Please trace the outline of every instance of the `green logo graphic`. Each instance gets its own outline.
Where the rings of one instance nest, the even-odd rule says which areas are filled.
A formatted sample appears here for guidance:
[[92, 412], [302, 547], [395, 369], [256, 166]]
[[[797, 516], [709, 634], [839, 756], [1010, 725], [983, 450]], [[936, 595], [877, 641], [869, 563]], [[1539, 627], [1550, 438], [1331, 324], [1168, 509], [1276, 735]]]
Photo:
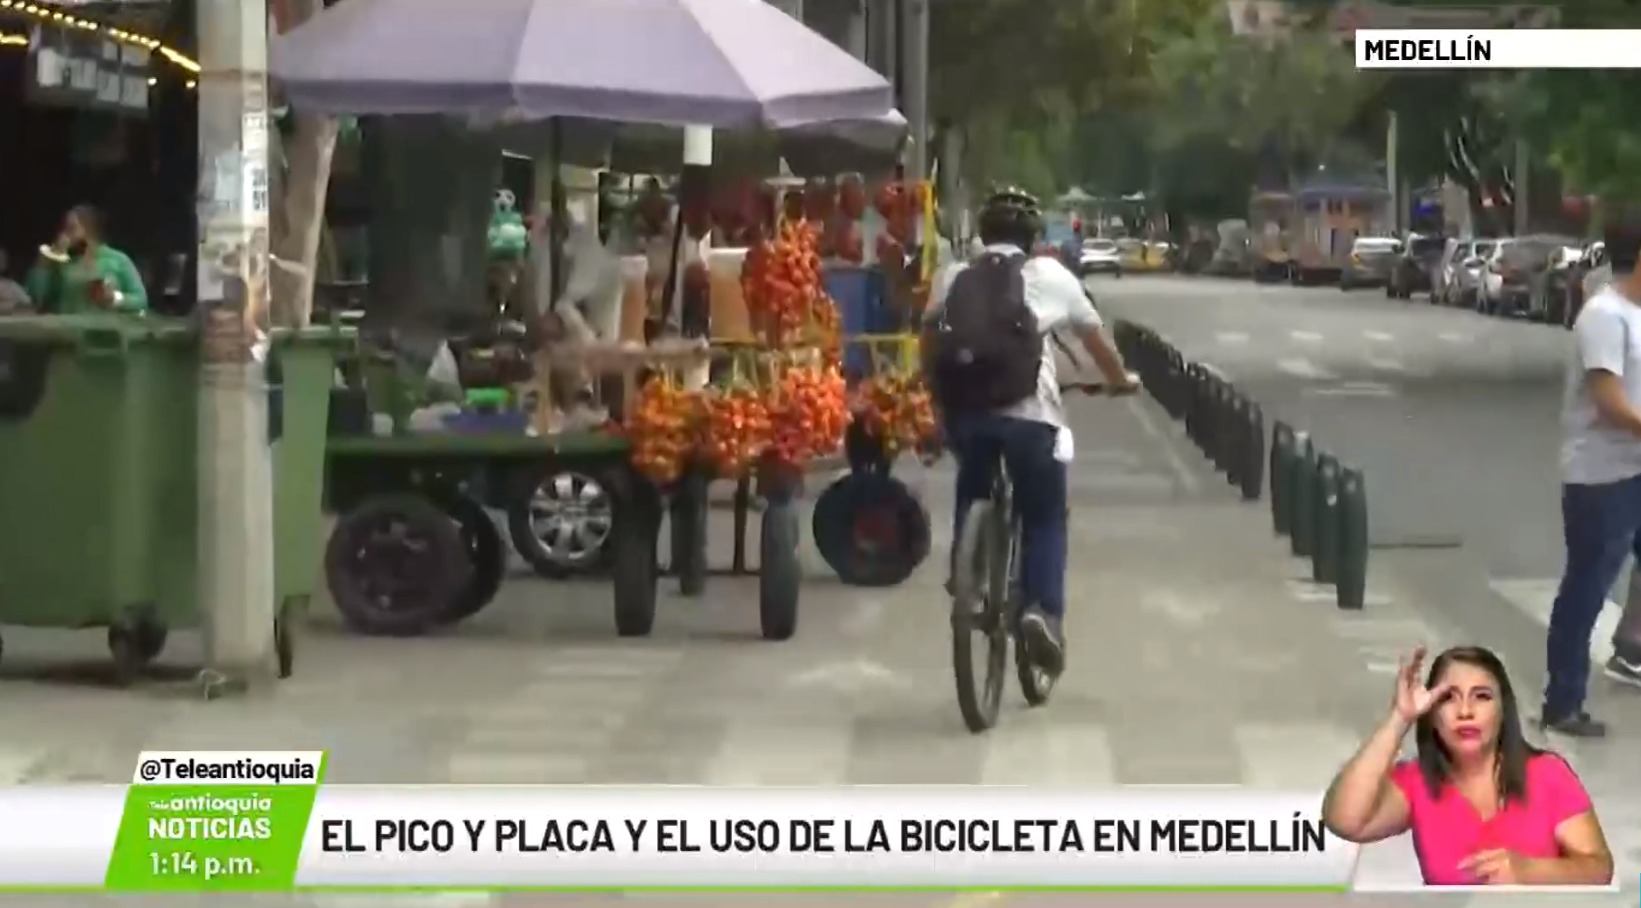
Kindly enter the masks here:
[[316, 785], [135, 785], [130, 787], [105, 882], [107, 889], [122, 892], [263, 892], [292, 890], [302, 845], [318, 789]]

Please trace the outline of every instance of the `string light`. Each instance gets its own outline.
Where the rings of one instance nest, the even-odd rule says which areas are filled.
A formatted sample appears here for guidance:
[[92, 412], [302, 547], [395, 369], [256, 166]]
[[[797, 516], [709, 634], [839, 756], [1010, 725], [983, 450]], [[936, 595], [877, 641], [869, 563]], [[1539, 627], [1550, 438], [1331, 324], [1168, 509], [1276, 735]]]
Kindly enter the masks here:
[[[191, 74], [197, 75], [202, 70], [197, 61], [151, 37], [108, 26], [67, 13], [43, 7], [21, 0], [0, 0], [0, 11], [8, 10], [67, 28], [73, 28], [105, 36], [121, 43], [159, 53], [172, 63]], [[0, 41], [0, 45], [15, 45], [10, 41]]]

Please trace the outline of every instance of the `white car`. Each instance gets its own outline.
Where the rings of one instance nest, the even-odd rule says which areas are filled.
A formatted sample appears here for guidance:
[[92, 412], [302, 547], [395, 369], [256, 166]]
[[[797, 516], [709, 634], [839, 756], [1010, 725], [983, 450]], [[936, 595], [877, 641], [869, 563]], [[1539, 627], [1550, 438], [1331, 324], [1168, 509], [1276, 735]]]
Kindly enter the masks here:
[[1080, 276], [1095, 274], [1109, 274], [1120, 277], [1122, 273], [1122, 254], [1117, 244], [1111, 240], [1100, 238], [1084, 239], [1081, 249], [1077, 271]]

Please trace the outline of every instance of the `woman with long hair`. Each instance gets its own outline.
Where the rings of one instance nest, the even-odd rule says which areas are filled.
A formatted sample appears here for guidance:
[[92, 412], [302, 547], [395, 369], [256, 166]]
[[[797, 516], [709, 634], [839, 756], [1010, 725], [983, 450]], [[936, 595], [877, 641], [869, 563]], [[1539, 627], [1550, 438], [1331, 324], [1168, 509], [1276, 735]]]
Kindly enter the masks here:
[[[1400, 664], [1390, 713], [1339, 772], [1325, 795], [1322, 818], [1332, 833], [1356, 844], [1369, 844], [1411, 831], [1426, 885], [1607, 885], [1613, 878], [1613, 859], [1588, 795], [1570, 765], [1558, 755], [1531, 746], [1523, 735], [1517, 697], [1500, 659], [1484, 647], [1465, 646], [1445, 650], [1432, 663], [1427, 678], [1419, 679], [1426, 652], [1421, 647]], [[1402, 743], [1410, 729], [1415, 735], [1417, 759], [1397, 762]]]

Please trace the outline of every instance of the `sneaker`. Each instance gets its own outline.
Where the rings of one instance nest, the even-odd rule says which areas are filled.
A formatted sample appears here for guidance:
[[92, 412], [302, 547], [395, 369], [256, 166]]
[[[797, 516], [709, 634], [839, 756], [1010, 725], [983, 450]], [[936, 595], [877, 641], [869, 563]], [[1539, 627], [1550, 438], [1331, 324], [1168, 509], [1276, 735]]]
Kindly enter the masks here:
[[1594, 718], [1586, 712], [1581, 711], [1572, 715], [1557, 719], [1541, 718], [1540, 727], [1545, 731], [1580, 738], [1604, 738], [1607, 733], [1607, 727], [1605, 723]]
[[1604, 674], [1610, 679], [1616, 682], [1634, 687], [1641, 688], [1641, 662], [1628, 661], [1615, 654], [1604, 666]]
[[1027, 608], [1020, 618], [1020, 628], [1025, 652], [1033, 665], [1056, 677], [1064, 670], [1065, 650], [1060, 620], [1049, 615], [1036, 608]]

